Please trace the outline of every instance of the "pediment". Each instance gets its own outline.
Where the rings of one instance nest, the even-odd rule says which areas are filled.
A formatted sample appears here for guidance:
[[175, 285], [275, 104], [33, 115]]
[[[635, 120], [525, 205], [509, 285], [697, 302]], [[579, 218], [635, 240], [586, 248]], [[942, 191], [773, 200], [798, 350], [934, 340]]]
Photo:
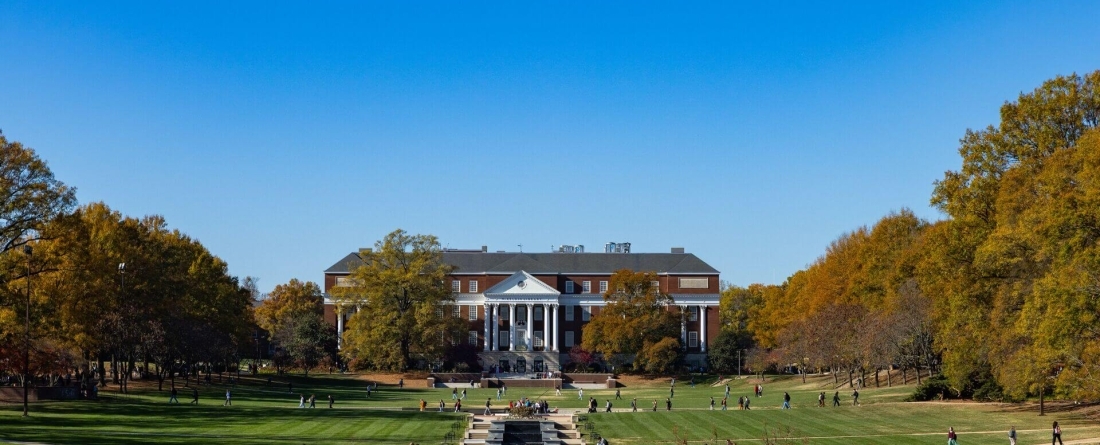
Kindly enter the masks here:
[[486, 295], [499, 295], [503, 296], [512, 295], [551, 295], [556, 296], [561, 295], [559, 291], [524, 271], [520, 270], [501, 282], [484, 291]]

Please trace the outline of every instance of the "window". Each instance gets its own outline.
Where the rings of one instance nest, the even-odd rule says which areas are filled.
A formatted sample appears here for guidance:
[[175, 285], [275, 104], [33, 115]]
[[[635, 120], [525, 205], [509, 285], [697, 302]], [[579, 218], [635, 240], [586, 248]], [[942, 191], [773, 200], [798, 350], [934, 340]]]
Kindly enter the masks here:
[[443, 308], [441, 307], [437, 307], [436, 310], [436, 316], [439, 317], [443, 317]]
[[472, 321], [477, 320], [478, 316], [478, 307], [475, 305], [472, 305], [468, 306], [468, 319]]
[[589, 321], [591, 317], [591, 314], [592, 310], [591, 306], [582, 306], [582, 321]]
[[499, 346], [504, 347], [508, 347], [510, 344], [510, 334], [509, 330], [504, 329], [500, 329], [498, 332]]
[[582, 284], [583, 293], [591, 293], [591, 282], [589, 281], [583, 281]]
[[469, 344], [472, 345], [476, 346], [478, 343], [478, 332], [476, 331], [469, 331]]
[[457, 305], [453, 305], [453, 316], [457, 318], [461, 316], [461, 306]]
[[500, 313], [499, 319], [503, 320], [509, 320], [510, 312], [507, 308], [501, 307], [499, 311]]
[[543, 308], [541, 307], [536, 306], [534, 310], [534, 321], [543, 321]]
[[541, 331], [534, 331], [533, 335], [533, 339], [534, 347], [543, 347], [543, 332]]
[[474, 293], [478, 292], [478, 284], [476, 280], [470, 280], [469, 285], [469, 291], [470, 293]]
[[335, 282], [335, 286], [338, 287], [348, 287], [352, 285], [352, 282], [350, 277], [336, 277]]
[[658, 281], [651, 281], [651, 284], [652, 290], [657, 291], [659, 291], [660, 287], [660, 282]]
[[599, 284], [599, 291], [602, 295], [602, 293], [606, 293], [608, 289], [608, 281], [600, 281]]
[[564, 344], [566, 347], [570, 347], [574, 346], [574, 332], [572, 331], [565, 331]]
[[459, 280], [453, 280], [452, 283], [452, 292], [461, 292], [461, 281]]
[[688, 315], [689, 321], [698, 321], [699, 319], [699, 307], [697, 306], [690, 306], [689, 309]]
[[575, 317], [574, 306], [570, 305], [565, 305], [561, 307], [563, 307], [565, 314], [565, 321], [574, 321]]
[[693, 348], [699, 346], [698, 333], [699, 332], [693, 331], [688, 332], [688, 346]]
[[565, 293], [570, 294], [574, 293], [574, 282], [570, 280], [565, 281]]
[[679, 287], [682, 289], [705, 289], [709, 288], [709, 282], [708, 278], [679, 278]]

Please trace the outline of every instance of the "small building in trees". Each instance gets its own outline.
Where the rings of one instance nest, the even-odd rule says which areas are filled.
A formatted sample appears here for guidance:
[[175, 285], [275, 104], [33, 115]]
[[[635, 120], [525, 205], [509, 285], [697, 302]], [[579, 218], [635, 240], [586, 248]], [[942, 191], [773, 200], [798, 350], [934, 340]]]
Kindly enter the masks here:
[[[555, 252], [541, 253], [490, 251], [484, 246], [479, 250], [444, 249], [442, 259], [455, 269], [447, 279], [456, 303], [450, 308], [452, 315], [468, 321], [468, 337], [459, 340], [477, 348], [480, 352], [480, 362], [487, 368], [515, 372], [536, 372], [555, 371], [568, 362], [571, 348], [580, 344], [583, 326], [606, 305], [603, 296], [611, 276], [621, 269], [656, 272], [659, 279], [656, 285], [662, 293], [672, 296], [675, 306], [669, 310], [683, 309], [681, 342], [686, 345], [686, 363], [701, 365], [706, 363], [707, 346], [719, 333], [719, 271], [682, 248], [672, 248], [669, 253], [630, 253], [628, 243], [609, 243], [605, 252], [587, 253], [577, 246], [564, 246]], [[361, 252], [352, 252], [324, 271], [325, 319], [336, 326], [340, 335], [355, 308], [338, 308], [328, 295], [335, 288], [348, 285], [348, 277], [354, 268], [363, 264]]]

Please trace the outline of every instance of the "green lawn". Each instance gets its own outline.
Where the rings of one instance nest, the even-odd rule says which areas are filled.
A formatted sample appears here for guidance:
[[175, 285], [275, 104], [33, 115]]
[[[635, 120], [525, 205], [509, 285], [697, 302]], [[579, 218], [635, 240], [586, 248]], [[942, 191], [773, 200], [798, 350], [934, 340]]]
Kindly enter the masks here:
[[[412, 388], [423, 380], [409, 381], [405, 388], [384, 386], [367, 398], [365, 381], [350, 377], [319, 375], [308, 378], [293, 377], [294, 393], [288, 391], [285, 377], [267, 385], [266, 379], [246, 380], [234, 388], [233, 407], [222, 407], [226, 385], [202, 386], [199, 406], [190, 406], [190, 389], [180, 390], [180, 405], [167, 405], [167, 391], [136, 390], [127, 395], [104, 393], [101, 401], [46, 402], [32, 405], [32, 416], [24, 419], [18, 406], [0, 406], [0, 440], [52, 443], [108, 444], [191, 443], [247, 444], [310, 443], [437, 444], [461, 415], [434, 412], [440, 398], [453, 408], [450, 389]], [[669, 396], [668, 380], [653, 381], [620, 389], [624, 400], [614, 400], [614, 390], [585, 390], [583, 400], [571, 389], [556, 397], [553, 390], [512, 388], [506, 398], [548, 399], [555, 408], [583, 408], [590, 396], [598, 399], [601, 412], [607, 399], [612, 399], [616, 411], [628, 409], [630, 399], [637, 396], [642, 413], [600, 413], [589, 416], [597, 431], [618, 444], [672, 444], [674, 433], [699, 444], [717, 432], [720, 439], [730, 438], [741, 443], [758, 443], [766, 428], [790, 429], [811, 444], [893, 444], [944, 443], [946, 428], [954, 425], [963, 444], [1002, 444], [1009, 425], [1016, 424], [1024, 444], [1044, 443], [1052, 420], [1063, 422], [1066, 440], [1100, 436], [1100, 427], [1076, 414], [1055, 413], [1038, 418], [1032, 406], [956, 403], [904, 403], [900, 401], [913, 390], [913, 385], [861, 390], [862, 407], [851, 407], [850, 390], [841, 391], [843, 407], [815, 408], [817, 393], [832, 387], [831, 379], [817, 379], [803, 385], [799, 379], [769, 379], [764, 385], [764, 397], [752, 397], [752, 411], [736, 411], [737, 396], [752, 396], [752, 381], [742, 380], [731, 383], [731, 410], [709, 412], [710, 396], [720, 400], [725, 387], [710, 385], [714, 378], [690, 388], [686, 381], [677, 382], [672, 413], [664, 412], [664, 399]], [[508, 402], [495, 400], [496, 389], [467, 389], [466, 408], [480, 408], [489, 397], [498, 408]], [[298, 409], [298, 393], [317, 395], [317, 409]], [[780, 410], [783, 391], [791, 392], [793, 410]], [[429, 413], [416, 411], [420, 398], [428, 401]], [[327, 395], [336, 397], [335, 409], [327, 409]], [[648, 412], [653, 400], [659, 400], [660, 412]]]

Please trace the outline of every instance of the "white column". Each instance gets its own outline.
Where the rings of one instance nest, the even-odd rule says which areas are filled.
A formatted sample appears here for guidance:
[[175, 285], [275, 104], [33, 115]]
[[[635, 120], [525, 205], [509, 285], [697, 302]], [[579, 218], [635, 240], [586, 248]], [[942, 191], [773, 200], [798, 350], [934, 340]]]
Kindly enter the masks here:
[[341, 306], [337, 305], [336, 308], [337, 321], [338, 345], [338, 349], [340, 349], [342, 345], [342, 335], [344, 331], [344, 319], [343, 321], [344, 314]]
[[533, 351], [533, 329], [534, 325], [533, 314], [534, 304], [527, 304], [526, 317], [526, 323], [527, 327], [526, 332], [526, 342], [529, 351]]
[[706, 329], [707, 319], [707, 305], [703, 304], [700, 308], [700, 344], [701, 352], [707, 352], [707, 343], [706, 339], [707, 333]]
[[499, 351], [499, 331], [498, 333], [499, 325], [499, 304], [493, 304], [492, 306], [493, 320], [491, 324], [491, 328], [493, 336], [492, 339], [492, 351]]
[[509, 330], [510, 334], [509, 339], [509, 351], [514, 351], [516, 343], [515, 339], [516, 335], [516, 304], [510, 304], [509, 307], [510, 312], [509, 325]]
[[558, 326], [559, 322], [558, 317], [559, 317], [558, 304], [552, 304], [553, 318], [553, 334], [552, 338], [553, 346], [552, 350], [556, 352], [559, 351], [559, 331]]
[[681, 336], [682, 344], [685, 349], [687, 348], [687, 337], [686, 316], [687, 306], [680, 306], [681, 312]]
[[550, 319], [549, 304], [544, 303], [542, 306], [543, 310], [544, 326], [543, 335], [544, 347], [544, 351], [551, 351], [549, 340], [550, 323]]
[[484, 330], [483, 341], [483, 350], [487, 352], [490, 348], [491, 343], [490, 324], [491, 313], [490, 312], [488, 303], [483, 303]]

